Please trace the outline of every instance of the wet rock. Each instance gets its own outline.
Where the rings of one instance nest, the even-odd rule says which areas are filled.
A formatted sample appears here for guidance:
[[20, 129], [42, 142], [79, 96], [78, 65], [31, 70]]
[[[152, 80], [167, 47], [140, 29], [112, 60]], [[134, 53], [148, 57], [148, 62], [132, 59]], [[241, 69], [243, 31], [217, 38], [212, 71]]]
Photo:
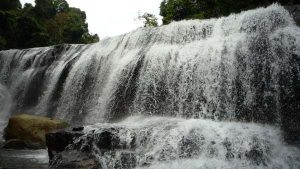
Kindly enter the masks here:
[[104, 150], [111, 150], [118, 149], [122, 148], [122, 145], [120, 143], [120, 139], [117, 134], [116, 134], [118, 130], [113, 128], [107, 130], [105, 130], [100, 133], [94, 135], [94, 139], [96, 144], [99, 149]]
[[114, 169], [131, 169], [136, 167], [137, 160], [135, 155], [133, 154], [135, 153], [126, 152], [122, 152], [120, 155], [120, 159], [118, 160], [117, 161], [114, 167]]
[[182, 138], [180, 145], [180, 157], [183, 158], [190, 158], [197, 155], [199, 152], [199, 147], [195, 141], [189, 138]]
[[8, 140], [0, 146], [1, 147], [5, 149], [14, 149], [18, 150], [25, 149], [36, 150], [42, 149], [46, 148], [42, 145], [38, 143], [28, 142], [22, 141], [24, 140], [14, 139], [10, 139], [12, 140]]
[[58, 131], [56, 132], [46, 134], [46, 142], [48, 147], [49, 163], [49, 168], [52, 169], [101, 169], [101, 167], [91, 152], [93, 143], [93, 139], [92, 134], [85, 136], [82, 130], [78, 130], [74, 131], [74, 128], [71, 129]]
[[231, 160], [235, 157], [233, 153], [232, 152], [232, 144], [227, 137], [223, 142], [224, 143], [222, 143], [225, 148], [226, 148], [227, 152], [225, 155], [225, 156], [227, 160]]
[[85, 134], [82, 132], [76, 132], [68, 130], [61, 130], [59, 131], [46, 134], [46, 144], [48, 148], [48, 151], [50, 160], [52, 160], [52, 159], [56, 153], [64, 151], [68, 145], [73, 144], [74, 140]]
[[227, 152], [225, 156], [227, 160], [231, 160], [234, 159], [235, 156], [234, 155], [232, 152]]
[[89, 154], [83, 153], [79, 151], [75, 150], [68, 150], [55, 155], [52, 161], [50, 162], [49, 169], [101, 169], [101, 167], [94, 157], [93, 157]]
[[142, 166], [147, 166], [145, 167], [152, 165], [150, 164], [154, 161], [154, 157], [150, 155], [147, 156], [143, 159], [145, 159], [142, 164]]
[[251, 150], [245, 153], [246, 158], [256, 165], [265, 164], [265, 160], [266, 160], [264, 156], [263, 150], [262, 150], [258, 148], [252, 148]]
[[84, 129], [84, 127], [82, 126], [78, 126], [80, 127], [74, 127], [73, 126], [72, 131], [83, 131]]
[[289, 6], [285, 6], [285, 10], [286, 9], [290, 12], [293, 17], [295, 21], [298, 25], [299, 27], [300, 25], [300, 5], [291, 5]]
[[86, 152], [87, 153], [92, 151], [93, 139], [94, 141], [93, 135], [94, 134], [90, 133], [86, 135], [86, 137], [75, 141], [74, 144], [74, 148], [83, 152]]
[[24, 141], [16, 139], [11, 139], [13, 140], [9, 140], [4, 143], [2, 147], [6, 149], [26, 149], [26, 143]]
[[227, 137], [223, 142], [223, 146], [225, 147], [227, 151], [229, 151], [233, 148], [232, 147], [231, 148], [232, 144], [228, 139]]

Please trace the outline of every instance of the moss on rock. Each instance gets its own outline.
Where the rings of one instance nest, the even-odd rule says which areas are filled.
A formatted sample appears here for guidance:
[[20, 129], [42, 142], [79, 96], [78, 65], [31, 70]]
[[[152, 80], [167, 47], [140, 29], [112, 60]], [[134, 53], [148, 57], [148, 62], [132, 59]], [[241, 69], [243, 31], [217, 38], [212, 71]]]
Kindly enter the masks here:
[[38, 143], [44, 146], [46, 145], [45, 140], [45, 134], [59, 129], [67, 128], [69, 125], [65, 122], [58, 120], [54, 120], [49, 118], [36, 116], [21, 114], [23, 115], [14, 116], [9, 119], [9, 123], [5, 129], [4, 137], [6, 140], [15, 139], [23, 140], [23, 141], [31, 143]]

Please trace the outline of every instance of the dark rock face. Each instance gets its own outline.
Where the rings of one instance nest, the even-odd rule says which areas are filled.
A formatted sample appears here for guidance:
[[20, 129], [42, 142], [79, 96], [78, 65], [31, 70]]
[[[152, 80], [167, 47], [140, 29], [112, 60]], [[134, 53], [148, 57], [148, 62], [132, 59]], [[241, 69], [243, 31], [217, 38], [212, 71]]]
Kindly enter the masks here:
[[120, 156], [119, 160], [117, 160], [115, 165], [114, 168], [115, 169], [131, 169], [136, 167], [136, 163], [137, 161], [136, 156], [132, 153], [122, 152]]
[[83, 140], [87, 140], [85, 142], [80, 138], [84, 135], [83, 131], [84, 127], [76, 127], [66, 130], [56, 131], [58, 132], [48, 133], [46, 136], [46, 143], [48, 148], [49, 162], [49, 168], [52, 169], [102, 169], [98, 163], [95, 159], [90, 152], [91, 148], [91, 143], [90, 139], [86, 138]]
[[64, 151], [68, 145], [72, 144], [76, 138], [78, 138], [84, 134], [81, 132], [75, 132], [66, 130], [62, 130], [60, 131], [46, 134], [46, 144], [48, 148], [48, 152], [50, 160], [50, 162], [51, 162], [55, 155], [60, 152]]
[[108, 131], [105, 131], [95, 136], [98, 138], [96, 142], [96, 146], [97, 145], [99, 149], [104, 149], [109, 150], [118, 148], [119, 146], [120, 141], [118, 137], [115, 136], [112, 132]]
[[25, 149], [36, 150], [44, 149], [46, 148], [42, 145], [38, 143], [35, 143], [22, 140], [16, 139], [10, 139], [12, 140], [7, 140], [1, 147], [5, 149], [12, 149], [21, 150]]
[[292, 5], [288, 6], [285, 6], [286, 9], [291, 13], [294, 18], [294, 19], [299, 27], [300, 25], [300, 5]]
[[90, 154], [79, 152], [81, 151], [73, 150], [68, 150], [70, 151], [65, 151], [59, 154], [55, 155], [52, 161], [49, 166], [49, 169], [101, 169], [101, 167], [99, 165]]
[[78, 127], [73, 127], [72, 131], [83, 131], [84, 129], [85, 128], [80, 126]]
[[263, 151], [257, 148], [254, 148], [250, 150], [251, 151], [246, 152], [245, 156], [246, 156], [248, 160], [249, 160], [257, 165], [260, 165], [261, 163], [265, 163], [265, 160], [263, 155]]
[[195, 141], [195, 140], [188, 138], [182, 138], [180, 146], [180, 157], [183, 158], [191, 158], [191, 157], [196, 155], [199, 154], [199, 148], [200, 148], [196, 142]]
[[[121, 142], [118, 133], [121, 129], [117, 128], [110, 128], [104, 129], [98, 133], [94, 133], [94, 131], [90, 131], [90, 133], [84, 135], [83, 132], [77, 131], [82, 128], [76, 127], [71, 130], [65, 130], [59, 131], [52, 133], [46, 134], [46, 141], [48, 148], [48, 152], [50, 160], [50, 169], [67, 169], [71, 168], [82, 169], [100, 169], [104, 167], [100, 165], [105, 165], [98, 162], [93, 154], [98, 154], [98, 155], [107, 153], [111, 154], [116, 157], [116, 161], [114, 161], [114, 169], [128, 169], [136, 167], [137, 161], [136, 155], [134, 153], [126, 152], [122, 152], [118, 155], [114, 154], [116, 150], [130, 149], [135, 146], [126, 146], [127, 144]], [[133, 143], [129, 143], [130, 145], [134, 145]]]
[[27, 147], [26, 148], [26, 144], [25, 142], [21, 140], [13, 139], [14, 140], [9, 140], [4, 143], [2, 147], [5, 149], [26, 149]]

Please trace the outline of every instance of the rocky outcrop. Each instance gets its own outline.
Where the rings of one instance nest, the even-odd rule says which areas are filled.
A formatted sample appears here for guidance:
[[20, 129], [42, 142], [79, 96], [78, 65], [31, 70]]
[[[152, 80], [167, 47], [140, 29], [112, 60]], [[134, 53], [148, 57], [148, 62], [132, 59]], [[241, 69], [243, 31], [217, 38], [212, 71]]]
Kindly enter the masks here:
[[300, 25], [300, 5], [292, 5], [288, 6], [285, 6], [285, 7], [291, 14], [299, 27]]
[[[117, 133], [122, 129], [118, 128], [107, 128], [100, 132], [94, 133], [94, 131], [90, 131], [88, 134], [84, 134], [81, 130], [84, 128], [79, 127], [71, 129], [46, 134], [46, 142], [48, 147], [48, 151], [50, 162], [50, 169], [67, 169], [71, 168], [86, 169], [100, 169], [105, 168], [106, 164], [104, 164], [97, 160], [97, 156], [103, 153], [110, 153], [119, 150], [126, 150], [130, 149], [134, 147], [134, 142], [126, 143], [122, 142]], [[134, 153], [126, 152], [122, 152], [117, 158], [114, 165], [116, 169], [121, 168], [135, 168], [137, 160]]]
[[34, 147], [37, 148], [41, 148], [46, 147], [46, 139], [45, 137], [46, 133], [60, 129], [66, 128], [68, 125], [67, 123], [57, 120], [55, 120], [48, 118], [29, 115], [20, 115], [11, 117], [7, 126], [5, 129], [4, 137], [8, 142], [8, 145], [10, 145], [16, 141], [8, 141], [18, 139], [18, 143], [23, 142], [24, 142], [25, 146], [25, 147], [30, 148]]
[[55, 156], [57, 154], [65, 150], [68, 145], [73, 144], [74, 140], [79, 138], [79, 137], [83, 135], [83, 132], [81, 131], [73, 131], [68, 129], [66, 130], [62, 130], [55, 132], [47, 133], [46, 136], [46, 144], [48, 148], [48, 152], [50, 160], [51, 161]]
[[73, 150], [68, 150], [55, 155], [51, 163], [50, 161], [49, 169], [101, 169], [100, 165], [99, 165], [91, 154], [85, 153], [79, 151]]
[[82, 144], [73, 142], [81, 139], [79, 138], [85, 134], [81, 131], [85, 128], [81, 127], [75, 127], [71, 129], [62, 130], [46, 134], [46, 144], [48, 148], [49, 162], [49, 168], [52, 169], [75, 169], [73, 168], [80, 169], [101, 169], [99, 164], [90, 152], [91, 149], [87, 150], [87, 149], [81, 151], [79, 147], [75, 147]]
[[[244, 161], [248, 163], [252, 166], [268, 166], [270, 161], [274, 158], [272, 147], [274, 144], [270, 142], [263, 137], [244, 133], [240, 133], [241, 136], [237, 136], [238, 138], [234, 139], [222, 136], [217, 134], [214, 138], [214, 132], [205, 135], [206, 131], [196, 128], [180, 137], [170, 134], [173, 131], [177, 129], [173, 127], [163, 127], [163, 130], [158, 130], [154, 131], [151, 127], [146, 127], [141, 130], [137, 130], [134, 128], [110, 126], [102, 128], [100, 127], [85, 133], [78, 131], [67, 130], [48, 134], [53, 138], [48, 141], [53, 143], [57, 141], [58, 147], [49, 147], [51, 156], [50, 165], [52, 169], [63, 168], [88, 168], [86, 169], [95, 168], [128, 169], [140, 167], [148, 167], [162, 161], [166, 162], [178, 160], [185, 160], [199, 157], [200, 156], [224, 158], [226, 162], [235, 161]], [[55, 137], [61, 138], [64, 134], [66, 140], [58, 141], [60, 139], [52, 139]], [[173, 142], [173, 145], [169, 145], [170, 138]], [[156, 132], [165, 132], [165, 134], [159, 134]], [[65, 142], [71, 144], [63, 144]], [[58, 146], [63, 145], [63, 147]]]

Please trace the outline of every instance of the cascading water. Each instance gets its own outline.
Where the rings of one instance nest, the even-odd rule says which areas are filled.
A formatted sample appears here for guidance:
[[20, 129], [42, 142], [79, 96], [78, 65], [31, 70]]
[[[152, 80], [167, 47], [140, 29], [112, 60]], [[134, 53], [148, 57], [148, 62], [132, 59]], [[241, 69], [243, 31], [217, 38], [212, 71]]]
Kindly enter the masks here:
[[[276, 4], [266, 8], [261, 8], [218, 19], [183, 21], [156, 28], [142, 28], [127, 34], [105, 39], [94, 45], [65, 45], [24, 50], [10, 50], [0, 52], [0, 83], [5, 86], [12, 99], [11, 114], [28, 113], [64, 119], [74, 124], [91, 124], [98, 123], [96, 132], [101, 133], [108, 127], [120, 128], [115, 133], [126, 146], [115, 151], [98, 152], [95, 144], [95, 154], [104, 168], [206, 168], [299, 168], [299, 149], [286, 144], [284, 140], [289, 141], [299, 140], [300, 131], [300, 29], [296, 25], [289, 13], [282, 7]], [[121, 165], [123, 160], [132, 162], [126, 166]]]
[[0, 118], [0, 141], [1, 141], [3, 134], [2, 135], [3, 130], [7, 124], [8, 119], [10, 115], [9, 113], [11, 104], [11, 98], [10, 94], [5, 87], [0, 84], [0, 111], [1, 109]]

